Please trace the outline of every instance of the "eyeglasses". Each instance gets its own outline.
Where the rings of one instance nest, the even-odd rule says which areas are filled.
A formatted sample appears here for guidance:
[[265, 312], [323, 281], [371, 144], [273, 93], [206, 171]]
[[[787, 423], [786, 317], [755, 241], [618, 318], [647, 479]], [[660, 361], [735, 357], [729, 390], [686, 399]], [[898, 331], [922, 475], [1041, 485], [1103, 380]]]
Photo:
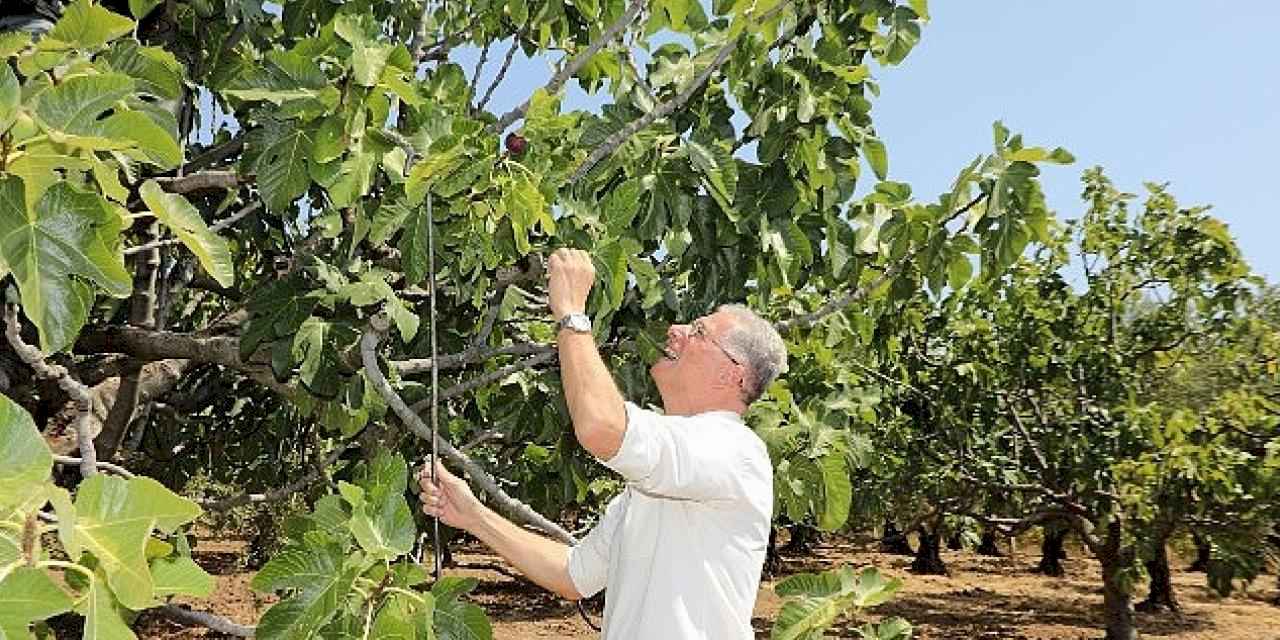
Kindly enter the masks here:
[[720, 349], [729, 360], [738, 366], [743, 366], [741, 362], [733, 355], [716, 339], [710, 334], [704, 322], [700, 319], [691, 322], [691, 335], [698, 338], [706, 340]]

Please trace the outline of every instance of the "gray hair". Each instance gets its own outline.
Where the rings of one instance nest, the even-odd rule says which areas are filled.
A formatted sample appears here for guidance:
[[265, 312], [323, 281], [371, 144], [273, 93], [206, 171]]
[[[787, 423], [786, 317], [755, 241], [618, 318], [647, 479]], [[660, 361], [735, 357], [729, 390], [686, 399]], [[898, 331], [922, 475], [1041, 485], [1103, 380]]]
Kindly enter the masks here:
[[717, 308], [717, 312], [726, 312], [735, 318], [734, 324], [725, 334], [723, 339], [727, 348], [744, 360], [750, 374], [744, 382], [744, 398], [749, 405], [759, 398], [773, 381], [788, 369], [785, 343], [772, 324], [747, 307], [736, 304], [726, 304]]

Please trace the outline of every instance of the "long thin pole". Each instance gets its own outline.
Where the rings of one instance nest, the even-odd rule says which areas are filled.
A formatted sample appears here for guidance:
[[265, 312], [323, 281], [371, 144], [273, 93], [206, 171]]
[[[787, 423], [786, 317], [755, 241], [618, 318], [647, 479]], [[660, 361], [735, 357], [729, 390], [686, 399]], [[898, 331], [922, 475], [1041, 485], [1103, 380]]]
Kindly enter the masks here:
[[[438, 395], [439, 391], [437, 358], [436, 293], [436, 281], [434, 251], [434, 230], [433, 197], [428, 189], [427, 200], [428, 259], [429, 297], [429, 310], [430, 320], [429, 327], [431, 364], [431, 455], [430, 478], [433, 486], [437, 485], [436, 468], [437, 461], [438, 419]], [[433, 519], [433, 536], [432, 543], [434, 559], [434, 576], [437, 581], [440, 577], [442, 570], [442, 553], [440, 544], [439, 518], [437, 514]]]

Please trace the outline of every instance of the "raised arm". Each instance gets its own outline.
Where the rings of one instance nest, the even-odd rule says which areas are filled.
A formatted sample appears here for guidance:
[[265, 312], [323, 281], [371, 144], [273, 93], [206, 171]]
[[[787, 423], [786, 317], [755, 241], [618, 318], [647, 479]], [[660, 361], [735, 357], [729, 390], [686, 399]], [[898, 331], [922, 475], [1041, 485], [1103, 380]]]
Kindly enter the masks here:
[[[558, 332], [558, 342], [562, 381], [567, 404], [577, 439], [586, 450], [598, 459], [607, 460], [613, 457], [621, 446], [626, 428], [626, 416], [623, 398], [601, 357], [591, 333], [582, 333], [566, 328]], [[568, 314], [584, 314], [588, 296], [595, 279], [595, 269], [588, 254], [580, 250], [558, 249], [548, 260], [548, 297], [553, 319], [558, 322]]]

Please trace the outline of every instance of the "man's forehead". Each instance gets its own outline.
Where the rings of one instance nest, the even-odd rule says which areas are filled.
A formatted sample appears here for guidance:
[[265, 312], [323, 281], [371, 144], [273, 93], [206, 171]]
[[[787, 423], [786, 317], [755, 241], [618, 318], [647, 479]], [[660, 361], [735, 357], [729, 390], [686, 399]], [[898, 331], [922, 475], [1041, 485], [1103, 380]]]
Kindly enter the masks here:
[[714, 331], [724, 331], [729, 329], [735, 324], [735, 319], [732, 314], [722, 310], [719, 310], [699, 318], [694, 322], [700, 322]]

